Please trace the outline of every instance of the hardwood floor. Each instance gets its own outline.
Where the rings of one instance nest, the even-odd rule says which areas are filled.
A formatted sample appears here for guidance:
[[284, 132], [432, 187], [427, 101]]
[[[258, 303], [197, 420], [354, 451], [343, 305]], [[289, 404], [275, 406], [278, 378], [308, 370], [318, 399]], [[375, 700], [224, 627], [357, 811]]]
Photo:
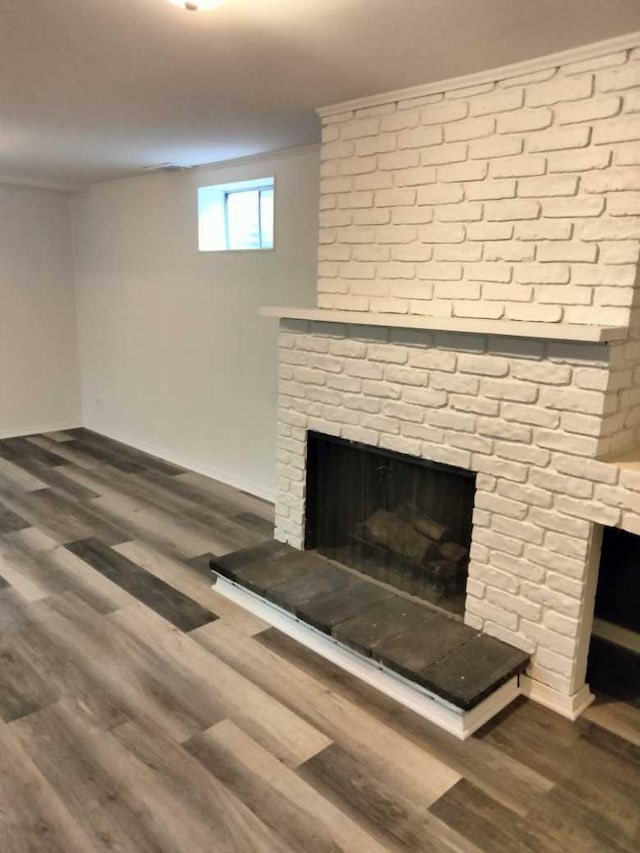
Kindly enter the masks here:
[[602, 699], [575, 725], [526, 700], [518, 701], [464, 744], [364, 685], [211, 590], [207, 559], [271, 538], [272, 507], [261, 500], [81, 429], [0, 442], [0, 852], [5, 853], [121, 853], [194, 853], [431, 851], [453, 853], [541, 851], [640, 851], [640, 710]]

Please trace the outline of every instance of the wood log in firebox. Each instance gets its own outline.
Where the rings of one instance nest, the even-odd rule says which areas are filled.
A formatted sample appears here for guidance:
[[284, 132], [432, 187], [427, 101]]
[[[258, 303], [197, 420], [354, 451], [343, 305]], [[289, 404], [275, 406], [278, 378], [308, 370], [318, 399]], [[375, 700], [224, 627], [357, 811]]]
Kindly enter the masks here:
[[412, 562], [419, 564], [438, 557], [438, 547], [435, 542], [423, 534], [417, 531], [412, 524], [385, 510], [380, 509], [374, 512], [365, 523], [367, 534], [374, 540], [396, 554]]
[[468, 553], [468, 549], [454, 542], [446, 542], [439, 545], [439, 550], [442, 557], [447, 560], [458, 564], [467, 559]]

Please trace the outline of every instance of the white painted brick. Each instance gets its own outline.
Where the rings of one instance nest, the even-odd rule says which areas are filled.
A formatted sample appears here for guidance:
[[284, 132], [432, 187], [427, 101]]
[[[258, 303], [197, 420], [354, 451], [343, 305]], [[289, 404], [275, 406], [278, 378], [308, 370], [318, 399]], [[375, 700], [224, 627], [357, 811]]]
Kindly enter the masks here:
[[461, 185], [456, 183], [444, 184], [446, 185], [439, 184], [419, 188], [417, 194], [417, 204], [422, 205], [450, 204], [462, 201], [464, 197], [464, 193]]
[[619, 145], [615, 146], [615, 163], [618, 165], [636, 165], [640, 164], [640, 153], [637, 144], [631, 143]]
[[465, 265], [465, 277], [472, 281], [503, 282], [510, 282], [512, 277], [512, 267], [508, 264], [493, 262], [485, 262], [483, 263], [471, 263]]
[[465, 238], [465, 226], [457, 224], [439, 224], [435, 225], [426, 225], [420, 229], [420, 238], [423, 242], [430, 243], [462, 243]]
[[500, 480], [497, 485], [497, 490], [499, 494], [512, 500], [537, 507], [547, 508], [551, 506], [553, 498], [549, 491], [545, 489], [536, 487], [530, 483], [522, 484]]
[[620, 113], [621, 99], [617, 97], [601, 97], [557, 106], [555, 110], [555, 117], [556, 123], [562, 125], [603, 119], [612, 117]]
[[416, 190], [411, 188], [393, 188], [395, 189], [381, 190], [375, 193], [375, 205], [379, 207], [386, 206], [395, 206], [414, 205], [416, 198]]
[[350, 339], [341, 339], [328, 342], [329, 351], [335, 356], [342, 356], [352, 358], [364, 358], [367, 350], [367, 345], [363, 342]]
[[517, 157], [496, 159], [491, 164], [491, 175], [496, 178], [509, 177], [533, 176], [545, 174], [546, 166], [546, 161], [543, 156], [535, 155], [524, 155]]
[[[391, 225], [387, 226], [381, 226], [376, 229], [376, 238], [378, 242], [392, 244], [404, 244], [413, 242], [417, 239], [418, 231], [416, 227], [409, 225]], [[426, 228], [433, 226], [424, 226]]]
[[543, 200], [542, 205], [542, 216], [550, 218], [577, 218], [594, 217], [598, 216], [603, 212], [605, 205], [605, 199], [597, 196], [590, 196], [588, 197], [580, 196], [572, 198], [554, 198]]
[[521, 153], [524, 145], [522, 138], [515, 136], [492, 136], [485, 139], [470, 142], [469, 147], [469, 157], [472, 159], [488, 159], [504, 157], [512, 157]]
[[566, 101], [572, 101], [587, 98], [593, 93], [593, 78], [591, 74], [579, 77], [571, 78], [556, 77], [550, 81], [529, 87], [526, 94], [526, 104], [531, 107], [556, 104]]
[[363, 428], [364, 427], [345, 425], [342, 430], [342, 437], [348, 440], [361, 442], [375, 447], [378, 445], [379, 435], [380, 434], [376, 431]]
[[486, 599], [490, 604], [501, 607], [506, 611], [515, 613], [525, 618], [532, 620], [540, 620], [542, 617], [542, 609], [541, 605], [529, 602], [527, 599], [510, 594], [506, 592], [489, 587], [486, 594]]
[[385, 154], [381, 154], [378, 158], [378, 168], [383, 171], [392, 171], [415, 167], [419, 165], [419, 152], [414, 150], [404, 150]]
[[552, 285], [539, 285], [535, 286], [534, 301], [543, 305], [582, 306], [590, 306], [592, 301], [593, 295], [592, 289], [587, 287], [573, 286], [564, 284], [560, 285]]
[[607, 204], [607, 212], [612, 216], [640, 216], [640, 192], [624, 191], [618, 192], [608, 197]]
[[564, 175], [548, 175], [548, 176], [525, 178], [518, 180], [518, 195], [524, 197], [537, 197], [572, 196], [576, 194], [578, 185], [578, 178], [574, 176]]
[[536, 249], [534, 243], [529, 243], [514, 241], [489, 241], [484, 243], [484, 257], [485, 261], [532, 261], [535, 255]]
[[443, 207], [438, 207], [435, 212], [437, 220], [444, 222], [467, 222], [478, 221], [482, 219], [482, 205], [477, 202], [468, 202], [464, 203], [453, 204]]
[[533, 297], [533, 287], [529, 285], [520, 285], [512, 283], [505, 284], [495, 283], [484, 283], [482, 286], [482, 298], [490, 301], [522, 302], [529, 303]]
[[545, 546], [551, 550], [573, 559], [582, 560], [586, 558], [589, 543], [585, 540], [572, 537], [552, 531], [545, 532]]
[[394, 112], [396, 108], [393, 103], [387, 103], [383, 104], [378, 104], [368, 107], [358, 108], [355, 112], [355, 118], [361, 118], [373, 116], [383, 116]]
[[[529, 521], [537, 525], [541, 528], [567, 534], [577, 538], [588, 538], [591, 530], [591, 525], [588, 521], [581, 517], [573, 517], [575, 513], [570, 513], [566, 515], [559, 515], [560, 506], [556, 503], [556, 507], [552, 510], [535, 507], [531, 508], [529, 514]], [[559, 496], [558, 499], [563, 498], [567, 496]], [[581, 500], [576, 503], [583, 503]]]
[[408, 352], [406, 348], [392, 345], [381, 344], [381, 345], [370, 344], [367, 353], [369, 359], [373, 361], [379, 361], [391, 364], [406, 364], [408, 357]]
[[464, 141], [481, 138], [491, 135], [495, 129], [495, 118], [488, 116], [461, 121], [452, 124], [448, 124], [444, 129], [445, 133], [445, 141], [449, 142], [456, 141]]
[[498, 133], [519, 133], [539, 130], [548, 128], [552, 124], [553, 118], [552, 110], [545, 108], [540, 109], [524, 109], [502, 115], [498, 117], [497, 124], [497, 129]]
[[574, 387], [568, 388], [559, 388], [543, 387], [540, 391], [540, 403], [550, 408], [596, 415], [602, 413], [604, 402], [603, 394], [599, 392], [580, 389]]
[[471, 183], [465, 185], [465, 193], [467, 198], [473, 200], [505, 199], [515, 197], [516, 193], [516, 183], [515, 179], [489, 179], [481, 182]]
[[585, 243], [577, 241], [563, 240], [541, 243], [537, 248], [537, 260], [543, 262], [593, 262], [597, 259], [598, 251], [597, 245], [590, 243]]
[[480, 162], [470, 161], [468, 162], [438, 167], [438, 179], [445, 183], [466, 181], [475, 181], [484, 180], [488, 172], [488, 164]]
[[591, 149], [580, 151], [574, 151], [563, 153], [551, 154], [547, 160], [548, 171], [551, 173], [564, 172], [580, 172], [598, 169], [603, 169], [609, 166], [611, 159], [611, 150], [603, 148], [601, 149]]
[[474, 454], [472, 460], [473, 469], [478, 472], [490, 473], [498, 477], [522, 483], [526, 481], [528, 470], [527, 466], [513, 461], [509, 461], [479, 454]]
[[405, 262], [418, 262], [427, 261], [431, 259], [433, 255], [433, 247], [419, 243], [413, 243], [413, 244], [394, 246], [391, 251], [391, 255], [394, 260]]
[[566, 264], [538, 263], [521, 263], [514, 266], [514, 277], [516, 282], [523, 283], [543, 284], [548, 283], [560, 284], [569, 282], [570, 276], [570, 267]]
[[498, 202], [487, 202], [485, 205], [485, 218], [489, 221], [499, 221], [504, 222], [518, 220], [535, 219], [539, 216], [540, 210], [540, 205], [537, 201], [526, 199], [510, 199]]
[[350, 140], [357, 139], [369, 136], [374, 136], [378, 133], [380, 124], [380, 119], [376, 117], [357, 119], [342, 123], [341, 130], [341, 138], [344, 140]]
[[422, 110], [421, 119], [423, 125], [442, 125], [451, 122], [459, 121], [467, 116], [468, 112], [468, 104], [464, 101], [458, 101], [454, 102], [443, 102], [436, 105], [428, 105]]
[[397, 131], [410, 128], [415, 128], [420, 122], [420, 112], [417, 110], [403, 110], [395, 111], [382, 117], [380, 121], [380, 130], [382, 133], [392, 131]]
[[416, 166], [411, 168], [401, 169], [395, 173], [396, 186], [421, 186], [427, 184], [432, 184], [436, 182], [436, 168], [432, 166]]
[[592, 501], [585, 503], [563, 495], [558, 495], [556, 502], [557, 508], [568, 515], [574, 515], [580, 518], [585, 518], [599, 524], [611, 526], [615, 526], [619, 523], [621, 516], [620, 509], [599, 504]]
[[[363, 208], [373, 207], [373, 193], [369, 191], [356, 191], [358, 192], [343, 193], [338, 196], [338, 207], [342, 209]], [[348, 222], [346, 223], [327, 223], [330, 224], [349, 224]]]
[[507, 304], [506, 309], [507, 319], [529, 322], [545, 322], [552, 323], [561, 321], [563, 308], [561, 306], [547, 305], [537, 305], [530, 303], [526, 304]]
[[391, 251], [388, 246], [379, 246], [375, 244], [358, 244], [353, 246], [351, 254], [353, 261], [381, 263], [386, 261], [390, 258]]
[[[514, 421], [518, 423], [543, 427], [553, 429], [559, 425], [560, 421], [560, 413], [535, 406], [521, 405], [514, 403], [503, 403], [501, 410], [501, 414], [504, 419], [508, 421]], [[555, 379], [562, 378], [552, 374], [550, 378]], [[545, 374], [545, 379], [548, 383], [549, 378], [549, 374]], [[532, 368], [537, 366], [529, 362], [528, 366]], [[523, 378], [529, 378], [523, 373]]]
[[522, 555], [524, 547], [523, 543], [519, 540], [506, 535], [500, 534], [485, 528], [474, 531], [474, 539], [492, 549], [518, 557]]
[[377, 263], [377, 276], [382, 279], [411, 279], [415, 278], [416, 271], [415, 264], [394, 262]]
[[358, 279], [375, 279], [376, 267], [375, 263], [367, 262], [350, 261], [342, 264], [340, 264], [340, 275], [345, 278]]
[[487, 95], [478, 97], [472, 100], [470, 106], [470, 114], [473, 116], [479, 116], [497, 113], [519, 109], [523, 105], [524, 99], [524, 92], [521, 88], [508, 91], [491, 93]]
[[426, 262], [418, 265], [417, 274], [419, 278], [425, 280], [448, 281], [456, 281], [462, 279], [462, 264], [451, 262]]
[[485, 222], [466, 225], [467, 236], [468, 240], [474, 241], [497, 240], [510, 240], [514, 232], [514, 225], [508, 222], [504, 222], [486, 223]]
[[[575, 642], [571, 639], [550, 631], [538, 624], [523, 619], [520, 623], [520, 628], [524, 633], [538, 644], [555, 652], [564, 655], [569, 658], [573, 657], [575, 653]], [[549, 599], [546, 598], [541, 602], [553, 608], [553, 605], [549, 603]], [[543, 588], [540, 588], [540, 595], [544, 593]]]
[[468, 152], [468, 146], [464, 143], [447, 143], [449, 144], [429, 148], [425, 148], [421, 151], [420, 160], [422, 165], [441, 165], [459, 162], [466, 160]]
[[538, 152], [553, 151], [565, 149], [583, 148], [589, 144], [591, 127], [578, 126], [580, 127], [567, 127], [560, 129], [553, 129], [533, 134], [527, 138], [527, 151], [532, 152]]
[[536, 402], [538, 395], [538, 388], [533, 384], [522, 382], [505, 380], [483, 379], [480, 388], [481, 393], [491, 398], [515, 402], [530, 403]]
[[397, 137], [395, 133], [380, 133], [375, 136], [357, 140], [355, 144], [355, 155], [362, 157], [366, 157], [380, 153], [385, 153], [396, 150], [397, 144]]
[[[340, 175], [349, 177], [366, 173], [375, 172], [377, 161], [376, 157], [355, 157], [338, 161]], [[339, 192], [339, 189], [334, 189], [333, 192]]]
[[548, 610], [544, 612], [543, 620], [543, 624], [551, 630], [569, 637], [577, 638], [580, 624], [578, 620], [557, 613], [552, 610]]
[[458, 370], [464, 373], [469, 373], [483, 376], [494, 376], [492, 377], [505, 376], [509, 371], [509, 361], [500, 357], [482, 354], [478, 355], [461, 353], [458, 358]]
[[584, 324], [593, 323], [595, 319], [601, 325], [624, 326], [628, 325], [629, 319], [629, 309], [627, 308], [598, 306], [594, 308], [583, 307], [579, 306], [568, 306], [565, 310], [565, 318], [567, 323]]
[[581, 186], [582, 190], [588, 193], [602, 193], [623, 191], [640, 189], [640, 167], [633, 166], [624, 168], [616, 168], [608, 169], [604, 172], [596, 173], [585, 175], [582, 179]]
[[597, 76], [598, 89], [603, 92], [612, 91], [618, 91], [635, 87], [640, 86], [640, 67], [633, 64], [629, 64], [619, 69], [601, 72]]
[[612, 485], [616, 483], [618, 478], [618, 469], [613, 465], [595, 460], [580, 459], [570, 456], [559, 455], [555, 460], [555, 465], [558, 471], [576, 478], [580, 477], [594, 482]]
[[430, 379], [430, 385], [433, 389], [462, 394], [474, 395], [478, 393], [479, 381], [475, 376], [470, 376], [458, 373], [448, 373], [432, 372]]
[[369, 380], [364, 379], [362, 386], [363, 393], [374, 397], [389, 399], [400, 399], [402, 391], [397, 385], [390, 384], [388, 380], [383, 381]]
[[583, 577], [585, 570], [585, 565], [581, 560], [561, 554], [546, 548], [541, 548], [529, 544], [525, 545], [524, 554], [525, 558], [540, 566], [560, 572], [572, 577]]
[[563, 413], [561, 425], [564, 432], [573, 432], [587, 436], [599, 436], [603, 426], [600, 417], [584, 415], [577, 413]]
[[406, 224], [426, 224], [433, 221], [433, 210], [428, 207], [421, 207], [412, 206], [392, 209], [392, 223], [401, 225]]
[[603, 219], [596, 221], [585, 223], [581, 223], [578, 228], [576, 236], [582, 240], [619, 240], [640, 239], [640, 218], [628, 219], [623, 220], [615, 219]]
[[601, 144], [623, 142], [635, 140], [640, 140], [640, 116], [628, 116], [623, 118], [613, 120], [609, 122], [602, 122], [595, 124], [593, 132], [593, 144]]
[[345, 157], [352, 157], [355, 151], [355, 147], [354, 143], [341, 140], [324, 144], [323, 143], [321, 150], [321, 160], [333, 160]]
[[439, 146], [443, 141], [443, 131], [441, 127], [417, 127], [417, 128], [400, 132], [398, 135], [397, 143], [398, 149], [420, 149], [432, 146]]
[[451, 394], [449, 398], [449, 405], [456, 410], [468, 412], [472, 412], [489, 416], [497, 416], [499, 412], [499, 402], [494, 400], [487, 399], [470, 395], [460, 394]]
[[492, 303], [478, 300], [479, 301], [467, 302], [458, 301], [454, 303], [454, 316], [462, 318], [485, 319], [497, 320], [502, 318], [505, 312], [504, 308], [501, 304], [496, 302]]

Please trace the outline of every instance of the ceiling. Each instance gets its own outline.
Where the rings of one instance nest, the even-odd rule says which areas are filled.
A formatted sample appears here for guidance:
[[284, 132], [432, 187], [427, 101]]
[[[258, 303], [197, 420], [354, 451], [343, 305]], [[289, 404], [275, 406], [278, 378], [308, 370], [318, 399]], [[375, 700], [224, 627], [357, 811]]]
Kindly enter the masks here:
[[163, 163], [195, 165], [312, 142], [320, 136], [314, 109], [338, 101], [429, 82], [514, 62], [640, 29], [640, 0], [226, 0], [217, 10], [190, 12], [162, 0], [0, 0], [0, 180], [66, 187], [123, 176]]

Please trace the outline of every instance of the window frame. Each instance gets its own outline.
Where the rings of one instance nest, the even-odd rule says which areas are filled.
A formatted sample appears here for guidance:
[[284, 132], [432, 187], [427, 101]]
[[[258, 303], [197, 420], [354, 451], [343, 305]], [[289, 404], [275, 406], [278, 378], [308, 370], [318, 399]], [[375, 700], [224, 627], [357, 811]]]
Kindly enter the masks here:
[[[276, 248], [276, 178], [273, 174], [260, 177], [220, 184], [197, 186], [198, 251], [203, 253], [216, 252], [274, 252]], [[229, 248], [229, 229], [228, 200], [231, 195], [258, 191], [258, 220], [260, 245], [253, 248]], [[262, 222], [263, 224], [262, 195], [266, 191], [271, 191], [273, 195], [273, 229], [271, 246], [263, 246]], [[214, 222], [206, 221], [212, 217]]]

